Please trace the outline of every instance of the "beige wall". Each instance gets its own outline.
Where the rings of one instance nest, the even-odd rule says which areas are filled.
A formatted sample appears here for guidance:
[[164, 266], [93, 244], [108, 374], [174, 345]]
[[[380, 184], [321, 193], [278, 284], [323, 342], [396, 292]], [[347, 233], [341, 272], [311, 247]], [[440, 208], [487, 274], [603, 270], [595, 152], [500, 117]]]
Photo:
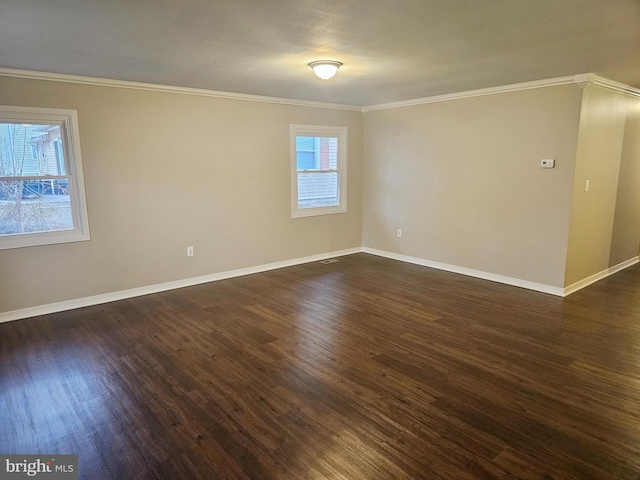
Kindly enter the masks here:
[[[584, 93], [581, 115], [572, 206], [569, 245], [567, 258], [565, 286], [568, 286], [637, 256], [640, 243], [640, 159], [639, 155], [640, 127], [638, 116], [639, 99], [597, 86], [586, 86]], [[590, 182], [589, 191], [585, 191], [586, 179]]]
[[619, 178], [610, 255], [608, 267], [612, 267], [637, 256], [640, 246], [640, 98], [634, 97], [626, 97], [627, 111], [622, 148]]
[[[0, 251], [0, 313], [24, 308], [328, 252], [362, 246], [362, 218], [363, 118], [361, 112], [271, 104], [115, 88], [0, 77], [0, 104], [77, 109], [91, 234], [91, 241]], [[289, 123], [348, 126], [348, 213], [296, 219], [290, 219]], [[195, 257], [186, 258], [186, 246], [195, 246]]]
[[[575, 158], [582, 93], [577, 85], [569, 85], [369, 112], [365, 115], [364, 246], [556, 287], [563, 286]], [[540, 159], [556, 158], [556, 169], [540, 169]], [[395, 231], [403, 228], [403, 238], [397, 238]]]
[[[640, 99], [592, 86], [585, 89], [568, 85], [368, 112], [363, 119], [361, 112], [263, 103], [126, 89], [0, 77], [0, 104], [75, 109], [78, 114], [92, 241], [0, 251], [0, 313], [4, 312], [350, 248], [363, 246], [555, 287], [567, 286], [638, 255], [640, 232]], [[349, 127], [349, 210], [347, 214], [290, 219], [289, 130], [290, 123]], [[542, 158], [556, 158], [556, 169], [542, 170], [539, 165]], [[195, 246], [194, 258], [185, 257], [186, 245]], [[584, 192], [584, 180], [591, 179], [591, 192]], [[403, 228], [403, 238], [397, 238], [396, 229]]]

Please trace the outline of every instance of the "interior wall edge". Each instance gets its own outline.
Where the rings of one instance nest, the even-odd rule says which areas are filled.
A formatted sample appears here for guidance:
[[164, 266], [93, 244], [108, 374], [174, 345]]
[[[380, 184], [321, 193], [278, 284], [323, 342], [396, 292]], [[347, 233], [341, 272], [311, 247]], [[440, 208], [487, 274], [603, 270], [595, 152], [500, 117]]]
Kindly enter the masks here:
[[614, 266], [592, 275], [570, 285], [564, 288], [564, 296], [567, 296], [592, 284], [640, 262], [640, 257], [636, 256], [620, 263]]

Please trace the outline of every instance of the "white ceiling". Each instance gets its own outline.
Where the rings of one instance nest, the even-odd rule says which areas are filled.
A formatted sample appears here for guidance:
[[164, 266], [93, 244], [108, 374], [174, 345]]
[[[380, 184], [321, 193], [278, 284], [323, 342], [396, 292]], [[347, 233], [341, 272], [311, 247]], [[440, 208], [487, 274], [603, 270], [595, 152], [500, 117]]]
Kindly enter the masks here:
[[[589, 72], [640, 88], [640, 0], [153, 0], [0, 0], [0, 67], [60, 73], [298, 99], [362, 105], [370, 105]], [[325, 81], [315, 78], [307, 65], [310, 61], [327, 58], [345, 63], [333, 80]]]

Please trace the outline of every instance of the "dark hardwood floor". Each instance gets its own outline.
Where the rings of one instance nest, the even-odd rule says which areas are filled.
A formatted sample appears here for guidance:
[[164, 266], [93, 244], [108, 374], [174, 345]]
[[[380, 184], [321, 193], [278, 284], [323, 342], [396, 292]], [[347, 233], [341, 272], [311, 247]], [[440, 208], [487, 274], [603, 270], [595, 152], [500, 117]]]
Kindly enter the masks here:
[[640, 479], [640, 264], [628, 269], [564, 299], [359, 253], [328, 265], [315, 263], [0, 325], [0, 453], [78, 453], [81, 479], [111, 479], [487, 479]]

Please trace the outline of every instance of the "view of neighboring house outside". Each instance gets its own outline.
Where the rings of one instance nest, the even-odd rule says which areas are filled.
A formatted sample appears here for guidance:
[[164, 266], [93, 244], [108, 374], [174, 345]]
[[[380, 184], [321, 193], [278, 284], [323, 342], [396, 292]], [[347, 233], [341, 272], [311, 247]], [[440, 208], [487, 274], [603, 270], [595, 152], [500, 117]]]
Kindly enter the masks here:
[[19, 177], [23, 176], [64, 175], [65, 171], [60, 126], [56, 125], [25, 125], [0, 123], [0, 176], [10, 176]]
[[[331, 137], [316, 137], [296, 136], [297, 167], [298, 173], [298, 208], [305, 208], [334, 206], [339, 204], [338, 176], [337, 171], [338, 139]], [[304, 173], [320, 171], [324, 173]]]
[[64, 154], [60, 125], [29, 125], [13, 123], [0, 123], [0, 235], [6, 235], [33, 232], [42, 232], [72, 229], [73, 225], [70, 204]]

